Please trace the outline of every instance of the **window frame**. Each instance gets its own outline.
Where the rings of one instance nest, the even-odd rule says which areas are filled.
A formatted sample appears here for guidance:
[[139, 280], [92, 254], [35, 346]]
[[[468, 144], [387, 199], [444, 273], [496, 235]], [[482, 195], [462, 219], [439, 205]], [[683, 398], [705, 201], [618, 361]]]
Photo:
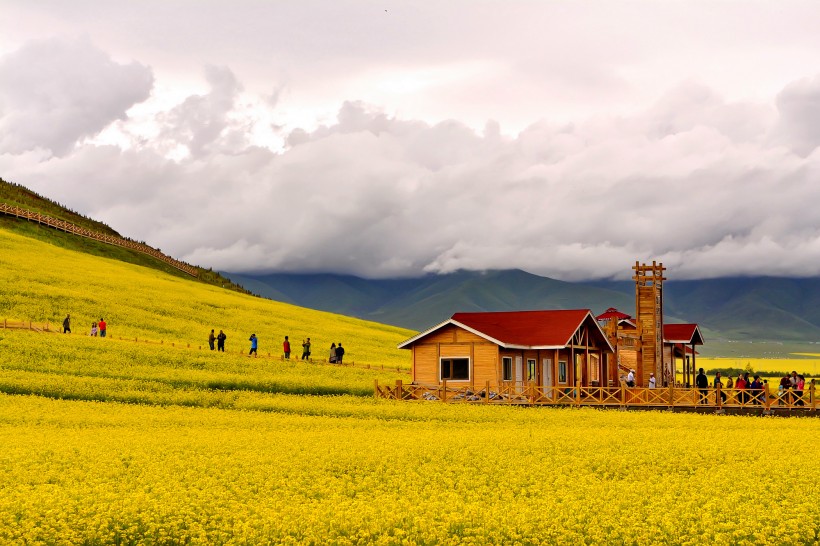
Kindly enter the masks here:
[[526, 360], [527, 366], [526, 371], [527, 369], [527, 382], [537, 381], [537, 358], [527, 358]]
[[[447, 357], [439, 357], [439, 381], [461, 381], [468, 382], [471, 380], [472, 364], [470, 356], [449, 356]], [[467, 364], [467, 377], [463, 378], [443, 377], [444, 365], [444, 361], [451, 361], [449, 368], [450, 375], [452, 375], [454, 370], [451, 362], [456, 360], [466, 360]]]
[[[514, 379], [513, 358], [510, 356], [502, 356], [502, 381], [513, 381]], [[507, 368], [507, 364], [510, 366]]]
[[558, 384], [568, 384], [568, 360], [564, 360], [558, 359]]

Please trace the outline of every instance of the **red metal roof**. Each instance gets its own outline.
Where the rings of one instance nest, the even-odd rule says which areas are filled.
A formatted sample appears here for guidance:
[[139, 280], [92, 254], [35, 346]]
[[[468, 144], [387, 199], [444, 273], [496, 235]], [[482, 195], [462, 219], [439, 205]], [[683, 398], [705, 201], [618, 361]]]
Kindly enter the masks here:
[[673, 343], [696, 344], [702, 345], [704, 343], [697, 324], [663, 324], [663, 339], [668, 343]]
[[588, 315], [591, 319], [590, 310], [543, 310], [537, 311], [459, 313], [454, 314], [451, 320], [483, 334], [506, 345], [525, 346], [529, 347], [540, 346], [566, 346]]
[[632, 317], [625, 313], [621, 312], [615, 308], [608, 308], [605, 312], [597, 316], [596, 319], [598, 321], [608, 320], [614, 318], [619, 319], [629, 319]]

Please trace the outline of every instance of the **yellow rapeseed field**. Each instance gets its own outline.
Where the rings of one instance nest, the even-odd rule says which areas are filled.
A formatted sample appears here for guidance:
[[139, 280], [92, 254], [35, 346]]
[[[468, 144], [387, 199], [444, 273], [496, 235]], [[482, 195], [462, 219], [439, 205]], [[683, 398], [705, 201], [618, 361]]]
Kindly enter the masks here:
[[816, 463], [820, 422], [815, 419], [769, 419], [646, 412], [514, 408], [379, 401], [368, 398], [282, 396], [280, 410], [272, 413], [201, 408], [135, 406], [0, 395], [0, 489], [0, 542], [35, 544], [266, 544], [660, 544], [817, 544], [820, 531], [820, 468]]
[[58, 328], [66, 314], [71, 314], [73, 335], [89, 333], [92, 322], [102, 317], [108, 324], [109, 335], [203, 346], [211, 329], [224, 330], [228, 337], [225, 347], [231, 351], [248, 350], [250, 333], [256, 333], [259, 338], [259, 353], [281, 354], [284, 336], [289, 335], [296, 358], [300, 357], [302, 340], [310, 336], [314, 357], [325, 359], [331, 343], [342, 342], [346, 348], [345, 359], [364, 364], [410, 367], [407, 352], [398, 350], [396, 345], [414, 333], [404, 329], [247, 296], [138, 266], [62, 249], [0, 229], [0, 318], [47, 322]]
[[[0, 544], [819, 544], [820, 538], [819, 420], [580, 409], [528, 408], [376, 400], [371, 396], [373, 383], [406, 379], [410, 355], [394, 348], [409, 331], [235, 294], [137, 267], [70, 252], [0, 231], [0, 317], [59, 322], [67, 311], [75, 318], [74, 335], [0, 331]], [[372, 369], [245, 356], [250, 331], [261, 336], [260, 353], [277, 353], [285, 333], [298, 343], [308, 334], [315, 341], [314, 356], [332, 341], [344, 341], [350, 357]], [[180, 348], [203, 345], [211, 327], [229, 332], [227, 353]], [[83, 324], [103, 315], [114, 338], [89, 338]], [[163, 340], [162, 346], [117, 338]]]

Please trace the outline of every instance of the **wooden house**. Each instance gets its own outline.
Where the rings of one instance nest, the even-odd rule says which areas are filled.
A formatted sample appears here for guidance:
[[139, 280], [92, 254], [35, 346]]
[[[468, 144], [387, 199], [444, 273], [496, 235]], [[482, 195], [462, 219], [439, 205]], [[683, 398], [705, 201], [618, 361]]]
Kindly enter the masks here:
[[441, 323], [401, 343], [398, 347], [412, 351], [412, 379], [415, 384], [440, 385], [443, 381], [455, 385], [503, 385], [507, 384], [552, 387], [561, 385], [608, 386], [617, 380], [617, 368], [613, 356], [613, 347], [589, 310], [545, 310], [539, 311], [458, 313]]

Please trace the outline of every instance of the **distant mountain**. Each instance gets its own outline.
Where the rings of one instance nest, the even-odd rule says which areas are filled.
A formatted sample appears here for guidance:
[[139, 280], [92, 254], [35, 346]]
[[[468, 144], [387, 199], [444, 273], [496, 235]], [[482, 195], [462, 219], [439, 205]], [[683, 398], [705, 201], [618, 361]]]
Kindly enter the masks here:
[[[274, 274], [257, 276], [223, 273], [228, 277], [262, 296], [290, 303], [420, 330], [447, 318], [455, 312], [577, 308], [588, 308], [597, 314], [612, 306], [634, 315], [634, 284], [630, 281], [564, 282], [516, 270], [496, 270], [484, 272], [460, 272], [406, 279], [369, 280], [351, 276], [327, 274]], [[820, 279], [755, 277], [681, 281], [668, 280], [664, 285], [664, 312], [666, 322], [697, 322], [709, 339], [812, 342], [820, 341]]]
[[228, 277], [262, 296], [307, 307], [335, 312], [420, 330], [448, 318], [456, 311], [492, 311], [575, 308], [588, 308], [601, 311], [612, 306], [627, 309], [634, 307], [634, 296], [610, 289], [560, 281], [516, 270], [498, 270], [482, 272], [461, 271], [445, 275], [429, 275], [417, 278], [368, 280], [353, 276], [326, 274], [275, 274], [256, 276], [222, 272]]

